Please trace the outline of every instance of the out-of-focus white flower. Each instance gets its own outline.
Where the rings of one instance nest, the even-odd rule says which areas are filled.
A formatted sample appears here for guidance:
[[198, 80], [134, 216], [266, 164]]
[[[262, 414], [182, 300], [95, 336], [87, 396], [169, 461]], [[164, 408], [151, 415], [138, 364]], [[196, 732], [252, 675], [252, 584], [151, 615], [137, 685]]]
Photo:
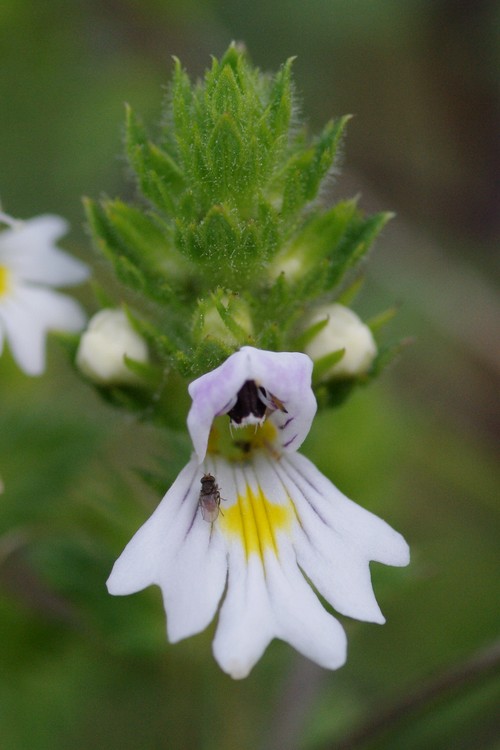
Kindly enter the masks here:
[[338, 350], [345, 350], [342, 358], [323, 374], [323, 379], [334, 377], [354, 377], [365, 374], [369, 369], [377, 353], [377, 346], [370, 328], [350, 309], [337, 303], [321, 307], [309, 322], [310, 326], [325, 320], [326, 324], [305, 347], [306, 352], [314, 362]]
[[[245, 678], [274, 637], [282, 639], [325, 668], [336, 669], [345, 662], [347, 644], [343, 627], [322, 605], [310, 584], [341, 614], [382, 624], [384, 620], [372, 590], [369, 560], [402, 567], [410, 561], [408, 547], [402, 536], [380, 519], [346, 498], [308, 459], [296, 452], [308, 433], [317, 406], [311, 387], [312, 361], [301, 353], [276, 353], [244, 347], [215, 370], [199, 378], [188, 387], [193, 401], [187, 423], [196, 451], [149, 520], [138, 531], [117, 560], [107, 583], [110, 594], [130, 594], [155, 583], [161, 587], [167, 618], [167, 634], [172, 643], [204, 630], [221, 607], [212, 651], [221, 668], [234, 678]], [[232, 434], [218, 417], [227, 414], [233, 427]]]
[[45, 370], [45, 340], [48, 331], [78, 332], [84, 326], [86, 317], [82, 308], [75, 300], [51, 288], [82, 283], [89, 276], [89, 269], [85, 264], [56, 247], [56, 241], [68, 231], [68, 223], [58, 216], [44, 215], [25, 221], [16, 221], [0, 212], [0, 221], [10, 227], [0, 232], [0, 354], [6, 337], [13, 356], [20, 368], [28, 375], [39, 375]]
[[95, 314], [89, 322], [87, 329], [81, 337], [76, 359], [77, 367], [92, 381], [101, 385], [121, 384], [126, 385], [134, 385], [141, 382], [140, 377], [128, 367], [125, 361], [125, 356], [132, 360], [142, 363], [147, 363], [149, 359], [148, 349], [145, 340], [135, 331], [123, 310], [119, 309], [104, 309]]

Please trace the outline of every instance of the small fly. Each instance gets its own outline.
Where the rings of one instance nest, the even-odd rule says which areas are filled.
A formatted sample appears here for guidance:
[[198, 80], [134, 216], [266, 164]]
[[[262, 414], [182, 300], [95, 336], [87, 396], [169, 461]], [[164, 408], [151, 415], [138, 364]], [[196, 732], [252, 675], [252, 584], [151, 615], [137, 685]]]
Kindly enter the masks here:
[[221, 498], [220, 492], [214, 476], [210, 474], [204, 474], [200, 481], [201, 481], [201, 489], [199, 499], [199, 503], [203, 519], [207, 522], [212, 523], [216, 520], [219, 515]]

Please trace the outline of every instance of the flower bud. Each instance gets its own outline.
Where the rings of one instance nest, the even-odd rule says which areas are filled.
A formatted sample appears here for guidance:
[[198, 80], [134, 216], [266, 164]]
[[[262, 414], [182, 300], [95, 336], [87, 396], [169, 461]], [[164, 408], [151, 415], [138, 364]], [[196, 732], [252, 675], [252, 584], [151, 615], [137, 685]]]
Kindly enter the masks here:
[[306, 352], [314, 362], [336, 351], [346, 349], [341, 359], [325, 372], [322, 379], [327, 379], [333, 377], [342, 378], [355, 377], [365, 374], [369, 369], [377, 353], [377, 347], [370, 328], [350, 309], [338, 303], [321, 307], [309, 323], [313, 325], [327, 319], [326, 324], [305, 347]]
[[251, 318], [247, 303], [236, 295], [227, 296], [223, 295], [220, 301], [222, 306], [227, 312], [228, 326], [224, 321], [219, 312], [215, 303], [211, 300], [206, 303], [202, 309], [203, 316], [203, 320], [200, 330], [200, 339], [208, 336], [212, 336], [231, 346], [239, 343], [253, 333], [253, 327]]
[[76, 357], [76, 364], [84, 375], [94, 382], [100, 385], [120, 384], [125, 385], [136, 385], [141, 383], [140, 377], [128, 367], [125, 361], [125, 356], [140, 363], [147, 363], [149, 358], [146, 342], [133, 328], [123, 310], [104, 309], [94, 315], [91, 319], [86, 330], [81, 337]]

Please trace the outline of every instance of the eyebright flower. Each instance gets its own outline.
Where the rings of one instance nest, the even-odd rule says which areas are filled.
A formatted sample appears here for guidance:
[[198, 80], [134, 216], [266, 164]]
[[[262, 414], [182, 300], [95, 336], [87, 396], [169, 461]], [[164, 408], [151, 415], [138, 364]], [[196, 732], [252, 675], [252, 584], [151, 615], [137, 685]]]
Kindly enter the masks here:
[[0, 354], [5, 336], [13, 356], [19, 367], [28, 375], [39, 375], [45, 370], [45, 341], [47, 332], [51, 330], [73, 332], [79, 331], [85, 323], [85, 315], [80, 305], [73, 299], [56, 291], [51, 287], [77, 284], [82, 282], [90, 275], [87, 266], [56, 247], [55, 242], [68, 231], [68, 223], [60, 217], [49, 215], [39, 216], [24, 222], [14, 220], [4, 214], [0, 214], [0, 221], [10, 226], [0, 233]]
[[319, 331], [305, 348], [307, 353], [314, 361], [334, 352], [344, 349], [343, 357], [323, 375], [323, 380], [332, 377], [354, 377], [365, 374], [369, 369], [377, 353], [377, 347], [371, 330], [352, 310], [340, 304], [336, 303], [320, 308], [309, 323], [313, 325], [322, 321], [326, 321], [325, 326]]
[[346, 637], [342, 626], [321, 604], [315, 590], [342, 615], [379, 623], [385, 622], [372, 590], [369, 560], [402, 567], [409, 562], [408, 546], [402, 537], [379, 518], [347, 499], [308, 459], [296, 452], [309, 431], [317, 406], [311, 387], [312, 361], [302, 353], [276, 353], [245, 346], [213, 371], [205, 374], [188, 387], [193, 402], [187, 421], [195, 452], [149, 520], [136, 533], [115, 564], [107, 583], [110, 594], [130, 594], [155, 583], [161, 587], [167, 618], [167, 635], [172, 643], [204, 630], [214, 617], [222, 599], [212, 651], [221, 668], [234, 678], [245, 678], [273, 638], [280, 638], [325, 668], [336, 669], [346, 661]]
[[125, 356], [132, 360], [142, 363], [147, 363], [149, 359], [148, 350], [146, 342], [133, 328], [123, 310], [104, 309], [95, 314], [90, 320], [86, 330], [81, 337], [76, 359], [77, 366], [90, 380], [101, 385], [120, 384], [132, 385], [140, 383], [140, 377], [128, 367], [125, 361]]

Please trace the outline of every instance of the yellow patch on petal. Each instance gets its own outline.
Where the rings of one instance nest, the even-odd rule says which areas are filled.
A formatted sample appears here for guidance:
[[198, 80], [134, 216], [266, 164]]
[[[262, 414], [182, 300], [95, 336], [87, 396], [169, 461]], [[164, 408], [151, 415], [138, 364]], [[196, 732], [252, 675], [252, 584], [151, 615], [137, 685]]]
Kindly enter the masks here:
[[248, 459], [255, 450], [267, 449], [276, 459], [280, 453], [275, 446], [277, 435], [277, 427], [267, 419], [261, 426], [251, 425], [242, 428], [234, 426], [230, 428], [229, 419], [225, 415], [214, 420], [209, 436], [207, 452], [213, 455], [222, 455], [230, 461], [240, 461]]
[[0, 266], [0, 297], [4, 295], [8, 291], [9, 287], [9, 278], [10, 274], [8, 269], [4, 266]]
[[277, 556], [278, 550], [276, 539], [276, 532], [280, 530], [289, 531], [294, 518], [294, 509], [291, 502], [287, 505], [272, 504], [266, 497], [259, 487], [256, 493], [247, 484], [245, 494], [238, 495], [236, 503], [230, 507], [223, 510], [224, 515], [219, 517], [220, 525], [223, 532], [233, 537], [238, 537], [245, 549], [247, 559], [253, 554], [258, 554], [263, 561], [265, 550], [272, 550]]

